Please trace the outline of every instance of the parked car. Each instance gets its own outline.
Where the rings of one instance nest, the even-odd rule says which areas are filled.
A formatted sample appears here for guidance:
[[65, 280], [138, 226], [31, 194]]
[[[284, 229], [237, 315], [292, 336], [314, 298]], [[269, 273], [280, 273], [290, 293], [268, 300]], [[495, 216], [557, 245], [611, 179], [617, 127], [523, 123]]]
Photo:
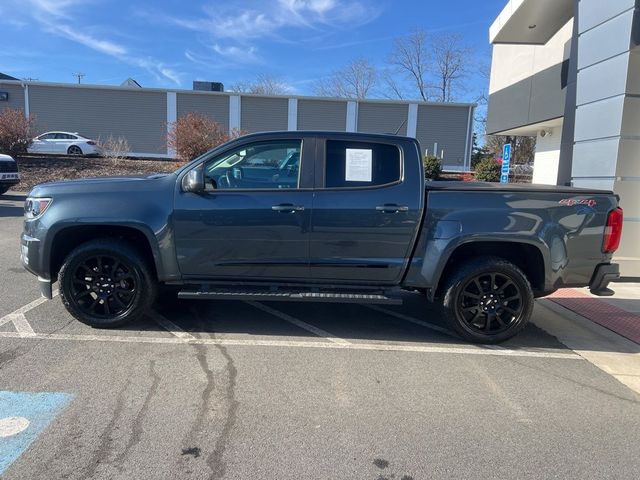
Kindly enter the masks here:
[[29, 153], [57, 154], [62, 155], [99, 155], [100, 151], [96, 141], [85, 137], [77, 133], [61, 132], [46, 132], [34, 138], [32, 144], [28, 149]]
[[251, 134], [221, 145], [173, 173], [146, 177], [100, 178], [44, 184], [34, 188], [26, 201], [24, 231], [21, 238], [22, 262], [38, 279], [44, 297], [52, 298], [52, 282], [57, 280], [63, 304], [76, 319], [96, 327], [116, 327], [141, 316], [154, 300], [159, 284], [179, 287], [179, 298], [400, 304], [402, 290], [416, 291], [441, 304], [448, 326], [469, 341], [489, 343], [504, 341], [522, 330], [531, 316], [534, 300], [560, 288], [589, 286], [594, 294], [609, 295], [608, 283], [619, 276], [617, 264], [610, 262], [621, 238], [622, 215], [617, 196], [608, 191], [536, 185], [425, 181], [420, 146], [415, 139], [388, 135], [294, 131]]
[[0, 195], [5, 193], [14, 185], [18, 184], [20, 181], [20, 177], [17, 164], [14, 158], [8, 155], [0, 154]]

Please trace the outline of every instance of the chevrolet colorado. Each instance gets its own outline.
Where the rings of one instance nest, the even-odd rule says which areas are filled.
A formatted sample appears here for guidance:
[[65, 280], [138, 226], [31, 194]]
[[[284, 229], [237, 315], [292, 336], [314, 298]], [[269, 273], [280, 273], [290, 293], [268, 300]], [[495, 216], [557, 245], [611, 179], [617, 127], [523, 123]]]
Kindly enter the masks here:
[[399, 303], [401, 290], [417, 291], [442, 305], [447, 324], [462, 337], [473, 342], [494, 343], [506, 340], [521, 331], [530, 318], [535, 298], [545, 296], [560, 288], [589, 286], [594, 294], [607, 295], [609, 281], [618, 277], [618, 266], [610, 261], [621, 236], [622, 211], [613, 192], [551, 186], [454, 182], [425, 182], [420, 146], [415, 139], [389, 135], [291, 131], [246, 135], [216, 148], [169, 174], [144, 177], [96, 178], [36, 185], [26, 201], [21, 255], [24, 266], [37, 276], [44, 296], [52, 297], [52, 282], [58, 280], [62, 303], [75, 318], [94, 327], [114, 327], [139, 317], [153, 303], [160, 285], [173, 285], [180, 298], [373, 303]]

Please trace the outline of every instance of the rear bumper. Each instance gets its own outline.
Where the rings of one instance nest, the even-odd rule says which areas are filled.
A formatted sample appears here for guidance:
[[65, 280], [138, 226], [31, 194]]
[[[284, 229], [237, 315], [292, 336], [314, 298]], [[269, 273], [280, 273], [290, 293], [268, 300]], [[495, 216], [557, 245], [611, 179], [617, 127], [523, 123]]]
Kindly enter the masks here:
[[0, 186], [12, 186], [17, 184], [20, 183], [20, 179], [18, 178], [15, 178], [11, 179], [0, 179]]
[[619, 265], [614, 263], [608, 264], [601, 264], [597, 266], [595, 270], [589, 286], [590, 292], [595, 295], [602, 296], [610, 296], [614, 294], [614, 291], [608, 288], [608, 284], [612, 281], [618, 279], [620, 276], [619, 269]]

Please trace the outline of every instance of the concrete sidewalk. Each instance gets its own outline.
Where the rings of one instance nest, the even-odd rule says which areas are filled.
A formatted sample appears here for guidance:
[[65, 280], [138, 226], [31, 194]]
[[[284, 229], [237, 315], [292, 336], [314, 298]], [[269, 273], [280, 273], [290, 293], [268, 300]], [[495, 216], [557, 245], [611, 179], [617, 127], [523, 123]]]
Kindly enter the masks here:
[[611, 297], [600, 297], [590, 294], [588, 289], [562, 289], [547, 298], [558, 304], [640, 345], [640, 283], [626, 283], [618, 282], [609, 285], [616, 293]]
[[640, 283], [616, 283], [609, 286], [617, 293], [612, 297], [597, 297], [590, 294], [587, 289], [569, 289], [561, 290], [548, 298], [537, 301], [534, 317], [534, 323], [555, 337], [565, 345], [590, 362], [636, 392], [640, 394]]

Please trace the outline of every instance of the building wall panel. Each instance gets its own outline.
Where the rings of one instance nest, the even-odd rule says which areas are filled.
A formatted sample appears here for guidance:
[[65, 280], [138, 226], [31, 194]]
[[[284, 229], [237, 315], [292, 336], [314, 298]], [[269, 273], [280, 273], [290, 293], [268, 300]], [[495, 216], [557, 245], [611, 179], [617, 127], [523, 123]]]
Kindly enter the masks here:
[[565, 61], [514, 84], [490, 94], [487, 118], [487, 133], [492, 134], [564, 116], [569, 63]]
[[177, 93], [177, 112], [178, 118], [185, 115], [190, 112], [194, 112], [208, 116], [228, 129], [229, 125], [229, 99], [228, 95], [223, 95], [196, 93], [181, 93]]
[[8, 101], [0, 102], [0, 110], [7, 108], [17, 109], [24, 110], [24, 90], [21, 85], [17, 84], [4, 83], [0, 82], [0, 91], [8, 92], [9, 96]]
[[399, 134], [406, 135], [407, 131], [408, 105], [403, 104], [370, 103], [364, 102], [360, 102], [358, 106], [358, 120], [357, 122], [358, 132], [373, 133], [395, 133], [400, 127]]
[[298, 130], [321, 130], [342, 131], [346, 130], [347, 101], [336, 101], [300, 99], [298, 102]]
[[288, 99], [282, 98], [245, 97], [241, 97], [241, 129], [250, 133], [266, 131], [270, 131], [287, 130], [288, 124]]
[[159, 154], [166, 154], [166, 92], [123, 89], [110, 89], [79, 87], [30, 85], [30, 111], [36, 116], [38, 129], [42, 131], [55, 130], [78, 132], [88, 137], [105, 139], [110, 135], [126, 138], [132, 152], [139, 152]]
[[434, 143], [438, 142], [438, 157], [443, 149], [444, 151], [443, 165], [447, 167], [463, 167], [465, 163], [465, 151], [468, 127], [469, 107], [459, 107], [428, 105], [420, 105], [418, 109], [417, 138], [420, 143], [423, 153], [427, 148], [432, 155]]

